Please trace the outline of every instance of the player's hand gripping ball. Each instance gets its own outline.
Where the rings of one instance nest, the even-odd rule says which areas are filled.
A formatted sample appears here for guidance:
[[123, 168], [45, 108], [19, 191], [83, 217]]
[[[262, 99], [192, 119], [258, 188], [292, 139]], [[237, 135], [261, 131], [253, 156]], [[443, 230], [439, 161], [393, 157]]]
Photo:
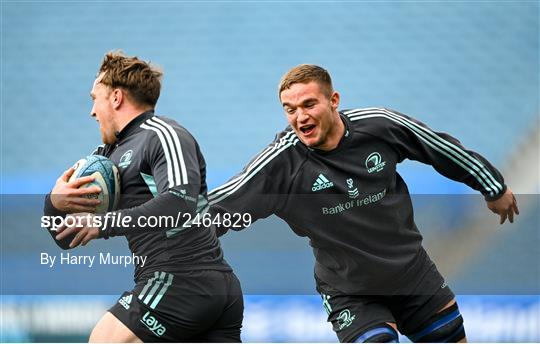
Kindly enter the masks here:
[[110, 159], [100, 155], [92, 155], [78, 161], [77, 161], [73, 167], [75, 170], [69, 180], [70, 182], [78, 178], [86, 176], [93, 176], [95, 180], [79, 187], [84, 188], [96, 185], [101, 188], [102, 191], [98, 194], [93, 194], [86, 196], [99, 199], [101, 203], [97, 206], [96, 211], [97, 214], [104, 213], [115, 210], [118, 205], [118, 203], [120, 196], [120, 177], [118, 169]]

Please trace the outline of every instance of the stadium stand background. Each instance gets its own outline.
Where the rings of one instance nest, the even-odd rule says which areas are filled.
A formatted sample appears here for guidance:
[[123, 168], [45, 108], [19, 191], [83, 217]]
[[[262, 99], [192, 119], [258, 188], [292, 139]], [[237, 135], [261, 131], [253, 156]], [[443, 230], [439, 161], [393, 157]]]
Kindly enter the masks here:
[[[484, 206], [482, 198], [461, 185], [437, 176], [430, 167], [405, 162], [400, 169], [414, 196], [417, 223], [425, 238], [426, 247], [459, 295], [470, 341], [540, 341], [540, 263], [538, 127], [539, 101], [539, 6], [537, 1], [507, 2], [181, 2], [33, 2], [1, 1], [1, 211], [1, 341], [84, 341], [96, 320], [121, 292], [131, 287], [132, 267], [103, 266], [92, 268], [62, 266], [52, 269], [40, 264], [40, 253], [61, 254], [39, 223], [43, 194], [49, 191], [58, 175], [75, 161], [92, 151], [100, 139], [97, 125], [89, 116], [91, 105], [89, 92], [104, 52], [119, 48], [164, 67], [165, 79], [157, 113], [174, 118], [191, 131], [198, 140], [208, 163], [208, 184], [214, 188], [238, 171], [253, 155], [263, 148], [286, 123], [275, 92], [281, 74], [299, 63], [315, 63], [328, 68], [342, 97], [342, 108], [386, 106], [418, 118], [437, 130], [447, 131], [500, 167], [518, 195], [522, 214], [514, 225], [498, 228], [497, 219]], [[313, 286], [313, 259], [306, 239], [295, 237], [279, 218], [270, 218], [241, 233], [231, 233], [222, 239], [226, 257], [241, 279], [246, 296], [244, 341], [336, 341]], [[78, 249], [77, 254], [129, 254], [123, 238], [115, 238]]]

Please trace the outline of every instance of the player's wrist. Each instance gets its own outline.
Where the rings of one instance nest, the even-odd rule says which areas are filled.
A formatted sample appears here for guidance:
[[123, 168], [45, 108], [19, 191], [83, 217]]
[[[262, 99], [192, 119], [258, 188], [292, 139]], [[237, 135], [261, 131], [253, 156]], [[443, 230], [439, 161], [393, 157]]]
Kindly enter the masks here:
[[503, 186], [500, 192], [500, 193], [497, 194], [493, 196], [491, 196], [488, 194], [484, 194], [485, 201], [488, 202], [493, 202], [503, 197], [507, 190], [507, 185], [505, 184], [503, 184]]
[[45, 199], [44, 208], [44, 213], [47, 215], [62, 216], [66, 216], [68, 212], [64, 210], [58, 205], [53, 202], [53, 196], [52, 194], [48, 194]]
[[110, 227], [107, 223], [107, 221], [108, 217], [104, 215], [106, 214], [96, 215], [94, 213], [94, 217], [96, 217], [100, 220], [98, 221], [99, 225], [95, 227], [98, 229], [98, 238], [107, 239], [111, 236], [110, 230], [109, 232]]

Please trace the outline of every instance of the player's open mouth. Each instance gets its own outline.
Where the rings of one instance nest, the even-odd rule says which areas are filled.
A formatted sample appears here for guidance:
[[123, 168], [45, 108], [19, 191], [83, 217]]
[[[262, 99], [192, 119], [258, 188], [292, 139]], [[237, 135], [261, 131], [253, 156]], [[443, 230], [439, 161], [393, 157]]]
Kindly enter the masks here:
[[316, 126], [314, 125], [307, 125], [300, 127], [300, 130], [304, 135], [309, 136], [314, 130]]

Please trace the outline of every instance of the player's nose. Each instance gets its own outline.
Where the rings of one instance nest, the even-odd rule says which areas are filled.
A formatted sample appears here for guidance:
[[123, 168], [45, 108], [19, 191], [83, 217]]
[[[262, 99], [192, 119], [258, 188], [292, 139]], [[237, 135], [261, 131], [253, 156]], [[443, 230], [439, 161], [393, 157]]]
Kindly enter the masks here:
[[302, 123], [308, 120], [309, 118], [308, 112], [301, 108], [298, 108], [297, 111], [297, 121], [301, 123]]

